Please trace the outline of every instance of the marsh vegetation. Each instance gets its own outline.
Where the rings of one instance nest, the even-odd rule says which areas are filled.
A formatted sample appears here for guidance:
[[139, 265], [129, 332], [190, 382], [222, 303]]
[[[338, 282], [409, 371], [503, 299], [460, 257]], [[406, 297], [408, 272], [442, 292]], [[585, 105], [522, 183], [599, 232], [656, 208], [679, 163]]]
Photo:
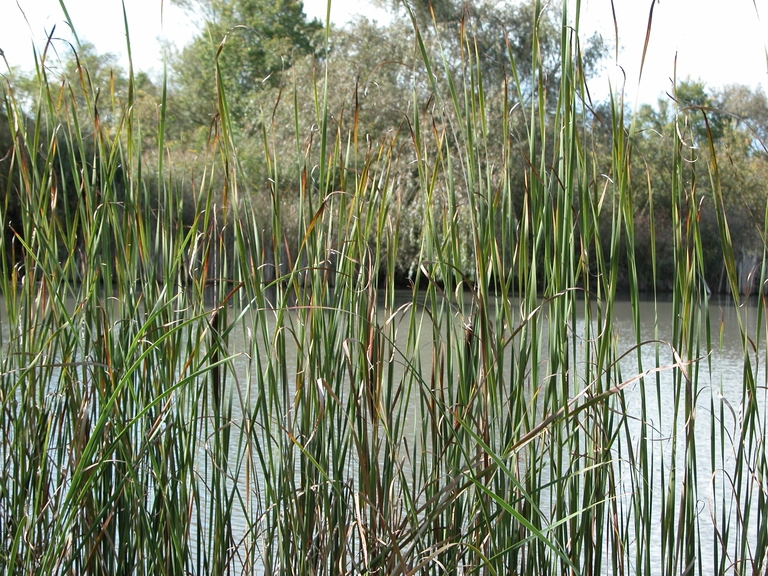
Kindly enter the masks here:
[[[620, 91], [605, 103], [591, 102], [586, 83], [601, 59], [602, 41], [579, 36], [579, 2], [557, 10], [535, 1], [508, 10], [520, 27], [488, 16], [493, 4], [462, 12], [447, 1], [431, 12], [419, 4], [386, 27], [360, 21], [358, 34], [306, 24], [286, 65], [255, 57], [233, 38], [261, 28], [236, 29], [216, 10], [224, 29], [208, 26], [213, 45], [193, 44], [186, 56], [201, 72], [199, 91], [184, 90], [182, 52], [174, 75], [156, 85], [142, 74], [105, 69], [88, 46], [56, 66], [43, 51], [33, 78], [11, 71], [2, 79], [7, 141], [2, 161], [0, 282], [4, 303], [0, 388], [0, 565], [6, 574], [565, 574], [762, 574], [767, 562], [766, 397], [765, 235], [768, 210], [760, 178], [767, 158], [761, 134], [765, 96], [732, 87], [717, 94], [698, 82], [680, 82], [674, 99], [627, 116]], [[254, 92], [248, 63], [256, 61], [272, 76]], [[730, 293], [727, 305], [707, 299], [717, 285]], [[726, 348], [737, 373], [719, 371], [719, 359]], [[215, 0], [212, 7], [247, 5]]]

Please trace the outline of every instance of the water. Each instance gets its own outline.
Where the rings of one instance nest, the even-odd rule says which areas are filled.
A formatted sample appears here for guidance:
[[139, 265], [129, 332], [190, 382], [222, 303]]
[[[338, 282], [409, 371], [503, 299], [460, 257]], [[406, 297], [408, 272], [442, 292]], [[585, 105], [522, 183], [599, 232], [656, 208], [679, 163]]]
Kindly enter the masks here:
[[[744, 383], [745, 357], [738, 322], [740, 316], [747, 334], [756, 335], [757, 308], [754, 304], [736, 308], [729, 300], [709, 300], [711, 352], [706, 353], [705, 309], [701, 309], [701, 347], [688, 353], [675, 347], [673, 332], [674, 317], [671, 302], [658, 302], [655, 312], [653, 302], [646, 302], [640, 307], [642, 369], [665, 368], [645, 379], [646, 432], [651, 451], [650, 473], [654, 479], [669, 482], [674, 467], [676, 475], [675, 504], [666, 515], [661, 508], [665, 489], [658, 484], [652, 491], [650, 550], [657, 561], [651, 564], [654, 575], [665, 573], [665, 566], [661, 563], [662, 525], [679, 512], [681, 494], [687, 489], [685, 483], [695, 482], [694, 505], [702, 545], [697, 559], [706, 574], [714, 571], [717, 553], [722, 554], [722, 545], [716, 534], [725, 535], [727, 522], [737, 524], [739, 501], [735, 497], [736, 490], [748, 488], [749, 477], [739, 486], [733, 485], [744, 413]], [[615, 329], [618, 350], [629, 350], [636, 341], [629, 302], [617, 302]], [[629, 428], [637, 448], [641, 432], [640, 419], [643, 398], [640, 380], [635, 380], [625, 390], [628, 413], [637, 417], [629, 420]], [[636, 353], [622, 359], [622, 372], [628, 378], [640, 372]], [[757, 503], [754, 493], [751, 508], [747, 516], [753, 528], [749, 537], [751, 547], [755, 546]], [[763, 418], [767, 407], [765, 384], [758, 383], [755, 401]], [[749, 355], [753, 367], [764, 365], [765, 348], [757, 348]], [[695, 457], [694, 470], [695, 478], [684, 481], [687, 457]], [[693, 408], [688, 415], [684, 407], [686, 387], [690, 387]], [[740, 542], [733, 536], [725, 547], [733, 556]], [[635, 489], [627, 475], [623, 480], [624, 492], [629, 494]], [[684, 443], [687, 430], [694, 432], [690, 448]], [[617, 449], [617, 456], [626, 457], [627, 452]], [[764, 373], [757, 369], [758, 376], [764, 378]]]
[[[683, 350], [676, 350], [673, 340], [672, 302], [644, 302], [640, 308], [640, 365], [634, 348], [637, 344], [631, 306], [628, 301], [617, 301], [614, 307], [616, 320], [612, 326], [618, 352], [633, 351], [621, 359], [621, 373], [626, 384], [624, 391], [630, 418], [628, 426], [632, 436], [641, 434], [641, 382], [635, 376], [642, 371], [650, 371], [645, 380], [646, 432], [651, 451], [651, 474], [655, 479], [668, 478], [673, 466], [677, 469], [675, 514], [679, 509], [686, 450], [683, 440], [687, 423], [680, 396], [685, 387], [685, 377], [681, 375], [680, 367], [694, 380], [695, 422], [691, 425], [695, 435], [696, 455], [696, 507], [700, 531], [706, 539], [722, 516], [722, 503], [731, 503], [725, 482], [736, 456], [743, 393], [744, 356], [738, 324], [740, 314], [749, 335], [755, 333], [756, 308], [750, 305], [737, 309], [725, 300], [708, 302], [710, 316], [712, 352], [708, 355], [705, 348], [706, 336], [702, 326], [701, 349], [692, 353], [690, 360]], [[648, 544], [656, 557], [661, 558], [662, 537], [662, 488], [655, 488], [653, 494], [651, 540]], [[240, 384], [250, 382], [249, 389], [253, 389], [254, 374], [247, 353], [234, 360]], [[417, 430], [420, 416], [416, 397], [408, 405], [406, 430]], [[700, 561], [705, 568], [715, 564], [714, 547], [705, 545]], [[421, 366], [431, 366], [432, 345], [419, 345]], [[404, 376], [404, 361], [390, 363], [396, 382]], [[296, 370], [296, 348], [287, 347], [286, 364]], [[626, 495], [635, 489], [628, 474], [620, 482]], [[714, 458], [711, 452], [713, 425], [718, 438]], [[764, 414], [766, 404], [764, 387], [758, 400]], [[617, 458], [627, 458], [626, 447], [616, 449]], [[404, 336], [394, 343], [402, 351], [406, 345]], [[583, 328], [583, 319], [578, 317], [576, 332]], [[725, 421], [720, 422], [720, 406], [724, 409]], [[661, 563], [653, 563], [660, 574], [663, 569]], [[738, 544], [733, 539], [728, 547], [732, 549]], [[757, 512], [754, 504], [750, 513], [753, 517]], [[547, 354], [545, 346], [542, 356], [544, 364]], [[295, 388], [290, 388], [288, 395], [295, 395]], [[465, 321], [456, 314], [456, 322]], [[628, 535], [635, 537], [632, 526]], [[352, 457], [352, 468], [358, 464]], [[752, 359], [759, 362], [759, 354]], [[262, 362], [270, 360], [264, 355]], [[235, 421], [241, 416], [233, 414]], [[672, 450], [676, 446], [674, 461]], [[397, 334], [407, 333], [407, 328]], [[637, 441], [632, 448], [637, 451]]]
[[[714, 526], [723, 531], [723, 520], [736, 522], [733, 507], [723, 512], [723, 506], [734, 506], [730, 483], [738, 456], [740, 428], [744, 412], [743, 378], [745, 359], [738, 323], [739, 317], [756, 344], [750, 355], [754, 368], [765, 364], [765, 351], [756, 335], [757, 308], [751, 304], [738, 309], [726, 301], [709, 300], [711, 352], [708, 356], [704, 347], [688, 355], [674, 344], [672, 302], [643, 302], [640, 308], [640, 363], [634, 348], [637, 344], [630, 302], [618, 301], [614, 304], [615, 320], [610, 327], [617, 351], [632, 351], [620, 360], [622, 383], [627, 408], [629, 444], [616, 444], [615, 457], [627, 461], [629, 449], [637, 450], [643, 429], [652, 449], [649, 473], [658, 481], [676, 468], [678, 475], [673, 493], [677, 501], [671, 512], [678, 513], [686, 455], [683, 438], [688, 427], [693, 431], [696, 448], [695, 509], [703, 543], [699, 560], [705, 571], [715, 564]], [[308, 397], [323, 396], [326, 410], [332, 401], [347, 406], [353, 392], [345, 375], [344, 355], [333, 356], [334, 349], [323, 353], [342, 360], [337, 367], [317, 366], [311, 378], [304, 376], [314, 343], [294, 337], [307, 327], [300, 324], [307, 319], [297, 311], [288, 312], [280, 329], [285, 337], [285, 348], [275, 348], [274, 335], [279, 332], [275, 313], [253, 314], [247, 310], [229, 309], [229, 322], [236, 322], [222, 354], [233, 358], [224, 383], [230, 394], [232, 412], [228, 419], [231, 434], [225, 483], [235, 487], [240, 500], [229, 518], [235, 567], [246, 564], [237, 544], [251, 538], [268, 513], [264, 504], [265, 476], [255, 453], [244, 454], [241, 431], [251, 428], [250, 441], [258, 439], [267, 447], [284, 446]], [[378, 312], [377, 325], [394, 340], [381, 357], [384, 381], [406, 382], [410, 373], [427, 383], [435, 367], [430, 316], [419, 316], [421, 340], [408, 344], [410, 293], [401, 293], [389, 313]], [[401, 430], [411, 452], [399, 462], [407, 478], [418, 459], [418, 435], [423, 420], [418, 380], [411, 387], [403, 386], [397, 408], [406, 418]], [[202, 511], [217, 505], [209, 489], [213, 457], [214, 417], [202, 413], [197, 458]], [[657, 483], [652, 491], [650, 547], [653, 573], [663, 574], [662, 555], [663, 487]], [[268, 367], [285, 366], [286, 375], [271, 377], [280, 382], [279, 397], [267, 420], [255, 407], [264, 398]], [[577, 374], [589, 342], [581, 338], [585, 323], [579, 306], [575, 326], [571, 326], [578, 350], [572, 361]], [[366, 347], [364, 335], [347, 335], [342, 329], [335, 345], [352, 355]], [[684, 371], [693, 379], [694, 420], [687, 422], [680, 395], [685, 391]], [[639, 488], [633, 483], [632, 468], [619, 466], [621, 492], [628, 497]], [[461, 336], [469, 319], [454, 311], [451, 322], [441, 327], [441, 339], [450, 330]], [[211, 515], [193, 519], [189, 537], [194, 543], [200, 531], [209, 532]], [[351, 483], [357, 480], [360, 464], [354, 451], [349, 452], [345, 467]], [[266, 544], [258, 535], [248, 563], [259, 573], [259, 556]], [[756, 400], [762, 418], [766, 412], [766, 385], [760, 380]], [[548, 355], [545, 334], [540, 360], [541, 374], [547, 374]], [[345, 383], [338, 399], [330, 398], [334, 378]], [[645, 399], [637, 373], [658, 366], [662, 370], [649, 372], [644, 381]], [[311, 431], [294, 441], [309, 447], [315, 439]], [[304, 485], [297, 459], [293, 480], [296, 487]], [[337, 329], [330, 314], [316, 321], [328, 321], [328, 330]], [[755, 527], [757, 504], [753, 504], [748, 517]], [[638, 538], [631, 523], [626, 530], [630, 540]], [[7, 320], [3, 318], [3, 342], [8, 342]], [[734, 538], [725, 547], [733, 553], [739, 543]], [[546, 330], [546, 312], [535, 320]], [[641, 426], [642, 404], [645, 408], [645, 427]], [[208, 389], [207, 406], [215, 405]], [[399, 490], [398, 479], [394, 479], [391, 490]], [[758, 377], [765, 379], [764, 371], [755, 368]], [[380, 467], [386, 464], [382, 454], [378, 453]], [[206, 346], [210, 336], [199, 335]], [[582, 391], [574, 383], [573, 396]], [[52, 369], [51, 380], [56, 380], [57, 369]], [[702, 327], [701, 342], [707, 339]], [[504, 354], [512, 354], [510, 345]], [[304, 387], [297, 392], [297, 382]]]
[[[679, 511], [687, 453], [684, 439], [687, 423], [681, 396], [685, 389], [685, 372], [693, 380], [694, 420], [690, 426], [694, 433], [696, 450], [695, 505], [701, 536], [706, 543], [716, 528], [720, 532], [724, 505], [734, 506], [728, 490], [727, 481], [736, 457], [743, 398], [744, 355], [738, 324], [738, 315], [742, 318], [748, 334], [755, 334], [756, 306], [748, 305], [737, 310], [729, 301], [709, 300], [711, 353], [706, 354], [705, 309], [701, 309], [701, 347], [687, 355], [684, 350], [677, 350], [673, 338], [672, 302], [643, 302], [640, 308], [640, 363], [635, 348], [637, 343], [631, 305], [628, 301], [617, 301], [614, 306], [616, 320], [611, 327], [619, 353], [629, 351], [621, 360], [621, 371], [629, 420], [628, 427], [630, 435], [636, 438], [641, 434], [641, 382], [637, 375], [647, 370], [644, 380], [647, 440], [651, 451], [649, 474], [657, 480], [669, 477], [674, 465], [677, 474], [673, 515]], [[662, 510], [664, 488], [660, 484], [652, 490], [651, 522], [653, 527], [648, 545], [659, 562], [651, 563], [654, 573], [663, 574], [664, 566], [660, 563], [663, 536], [662, 521], [666, 514]], [[418, 431], [420, 415], [418, 400], [415, 394], [408, 405], [406, 430]], [[241, 382], [252, 381], [255, 375], [247, 369], [246, 354], [234, 361]], [[704, 568], [715, 565], [715, 546], [703, 545], [699, 560]], [[432, 345], [419, 343], [420, 366], [431, 366]], [[619, 479], [623, 492], [630, 495], [636, 488], [626, 467], [625, 476]], [[403, 360], [388, 365], [394, 372], [395, 381], [401, 380], [405, 372]], [[296, 348], [288, 348], [286, 361], [289, 367], [296, 367]], [[627, 445], [615, 448], [617, 459], [627, 459]], [[757, 400], [764, 415], [766, 405], [764, 385]], [[395, 341], [396, 348], [406, 349], [405, 336]], [[575, 333], [583, 331], [583, 319], [578, 315]], [[726, 547], [733, 552], [739, 541], [732, 539]], [[542, 355], [542, 369], [544, 374], [547, 352], [545, 345]], [[757, 506], [753, 503], [750, 514], [754, 526]], [[760, 364], [760, 351], [755, 351], [752, 360]], [[627, 532], [630, 539], [636, 537], [631, 523]], [[429, 340], [429, 330], [424, 330], [421, 340]], [[466, 320], [456, 313], [455, 321], [460, 324]], [[717, 437], [711, 453], [713, 429]], [[721, 406], [726, 420], [719, 421]], [[733, 521], [733, 509], [725, 517]], [[636, 441], [631, 448], [636, 451], [640, 442]], [[358, 464], [353, 456], [351, 469]], [[411, 296], [405, 293], [402, 300], [407, 301]], [[290, 388], [289, 395], [295, 394], [295, 388]], [[399, 320], [407, 323], [407, 315]], [[407, 325], [399, 334], [407, 333]]]

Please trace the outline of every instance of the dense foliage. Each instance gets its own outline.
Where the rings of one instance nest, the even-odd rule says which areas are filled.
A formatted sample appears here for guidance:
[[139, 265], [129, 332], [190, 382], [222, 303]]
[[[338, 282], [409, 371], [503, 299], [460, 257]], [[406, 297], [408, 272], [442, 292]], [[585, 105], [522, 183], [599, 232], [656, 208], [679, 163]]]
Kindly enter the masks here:
[[[219, 111], [226, 106], [226, 135], [238, 147], [236, 160], [247, 177], [238, 183], [240, 194], [280, 206], [280, 228], [284, 230], [286, 246], [295, 251], [301, 238], [297, 209], [300, 197], [311, 192], [320, 198], [336, 189], [348, 189], [362, 159], [340, 149], [325, 174], [306, 166], [300, 179], [293, 163], [301, 165], [308, 146], [319, 148], [324, 137], [355, 127], [355, 137], [373, 146], [386, 142], [397, 151], [392, 177], [398, 188], [398, 255], [394, 270], [383, 270], [403, 280], [414, 275], [425, 230], [416, 164], [419, 153], [413, 148], [411, 106], [415, 97], [427, 103], [433, 89], [449, 90], [448, 75], [456, 82], [470, 81], [481, 89], [487, 113], [489, 177], [496, 182], [511, 179], [516, 219], [520, 219], [526, 200], [530, 110], [540, 109], [547, 125], [553, 123], [561, 71], [559, 16], [553, 4], [536, 13], [536, 2], [416, 3], [410, 15], [393, 3], [391, 21], [381, 24], [362, 18], [342, 29], [332, 29], [326, 45], [320, 21], [308, 21], [298, 1], [267, 2], [244, 0], [176, 0], [200, 23], [200, 35], [172, 56], [167, 88], [138, 73], [132, 81], [133, 118], [140, 120], [147, 163], [156, 154], [157, 128], [163, 119], [163, 145], [184, 181], [179, 189], [193, 195], [198, 166], [221, 133]], [[734, 233], [732, 238], [742, 277], [740, 290], [754, 290], [755, 268], [765, 242], [760, 234], [766, 199], [761, 183], [764, 179], [768, 108], [764, 92], [744, 86], [708, 87], [703, 81], [687, 79], [654, 105], [643, 105], [633, 119], [622, 111], [630, 134], [628, 156], [632, 168], [628, 188], [632, 195], [638, 280], [644, 290], [670, 291], [669, 277], [674, 265], [670, 161], [674, 137], [680, 132], [689, 155], [689, 206], [694, 207], [704, 231], [704, 275], [711, 291], [729, 291], [720, 254], [714, 207], [721, 202]], [[99, 111], [99, 121], [114, 134], [120, 130], [113, 112], [126, 104], [129, 89], [127, 76], [110, 57], [99, 56], [91, 46], [82, 47], [76, 57], [49, 66], [45, 76], [14, 74], [14, 93], [30, 114], [49, 114], [34, 106], [41, 96], [41, 79], [53, 93], [66, 85], [74, 87], [80, 108], [92, 106]], [[582, 130], [598, 152], [596, 163], [607, 166], [611, 162], [612, 118], [609, 103], [583, 101]], [[463, 132], [450, 108], [434, 100], [429, 106], [443, 106], [432, 117], [435, 129], [444, 132], [446, 154], [456, 154]], [[577, 45], [584, 79], [594, 77], [607, 53], [601, 38], [594, 36]], [[415, 28], [424, 42], [438, 44], [444, 67], [427, 74], [416, 43]], [[696, 169], [712, 158], [718, 158], [722, 190], [717, 198], [704, 171]], [[327, 117], [315, 104], [321, 85], [327, 81], [334, 87], [327, 95]], [[463, 201], [453, 216], [461, 225], [468, 242], [470, 235]], [[601, 226], [608, 230], [614, 224], [610, 209], [601, 211]], [[473, 278], [472, 262], [464, 262], [461, 272]], [[9, 212], [12, 222], [17, 209], [11, 194]], [[296, 129], [308, 139], [296, 147]], [[620, 286], [625, 290], [631, 278], [621, 274]], [[102, 95], [86, 103], [88, 91]], [[620, 270], [626, 270], [626, 260], [620, 252]], [[497, 170], [502, 164], [510, 167], [505, 175]], [[649, 212], [655, 206], [653, 230]], [[505, 125], [498, 121], [509, 110]], [[610, 246], [601, 246], [607, 259]], [[532, 55], [535, 29], [536, 59]]]
[[[10, 70], [4, 77], [0, 140], [0, 293], [0, 572], [10, 574], [430, 574], [762, 574], [768, 565], [766, 299], [741, 297], [766, 283], [764, 164], [766, 96], [746, 87], [709, 88], [699, 81], [679, 81], [668, 97], [630, 117], [618, 92], [605, 103], [591, 101], [587, 87], [603, 55], [600, 40], [579, 36], [579, 13], [541, 2], [499, 3], [416, 2], [383, 26], [363, 19], [342, 30], [324, 30], [305, 19], [296, 1], [208, 0], [184, 4], [200, 15], [201, 35], [172, 60], [172, 75], [160, 82], [114, 64], [84, 45], [59, 62], [45, 49], [32, 77]], [[709, 290], [731, 291], [728, 301], [707, 297]]]

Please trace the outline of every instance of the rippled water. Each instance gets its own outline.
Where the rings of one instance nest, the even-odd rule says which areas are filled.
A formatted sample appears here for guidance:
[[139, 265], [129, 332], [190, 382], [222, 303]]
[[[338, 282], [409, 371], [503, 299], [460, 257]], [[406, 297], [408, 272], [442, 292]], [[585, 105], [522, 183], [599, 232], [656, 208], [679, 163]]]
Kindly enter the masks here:
[[[640, 364], [636, 350], [637, 342], [630, 301], [617, 301], [614, 306], [615, 322], [611, 327], [618, 352], [629, 352], [621, 361], [621, 372], [625, 387], [630, 433], [640, 435], [641, 381], [635, 377], [642, 371], [649, 371], [645, 379], [647, 424], [651, 454], [652, 472], [656, 481], [670, 475], [673, 439], [677, 435], [676, 465], [681, 478], [686, 456], [682, 441], [686, 424], [683, 410], [679, 408], [677, 424], [674, 419], [675, 408], [681, 399], [677, 397], [673, 365], [681, 363], [693, 381], [696, 409], [695, 433], [697, 478], [696, 503], [700, 531], [704, 538], [713, 538], [713, 519], [722, 514], [724, 482], [734, 461], [737, 447], [728, 443], [728, 438], [738, 438], [739, 417], [743, 399], [744, 355], [738, 321], [739, 314], [749, 334], [755, 334], [757, 309], [753, 304], [737, 309], [729, 301], [712, 299], [708, 303], [710, 319], [710, 343], [713, 351], [707, 355], [704, 308], [701, 317], [701, 349], [694, 353], [690, 364], [683, 350], [675, 350], [673, 339], [672, 302], [642, 302], [640, 309]], [[662, 492], [660, 488], [653, 492], [651, 548], [661, 549], [661, 518]], [[235, 360], [240, 382], [246, 382], [255, 377], [247, 356], [243, 355]], [[704, 543], [701, 561], [704, 568], [715, 565], [714, 548]], [[418, 402], [413, 402], [408, 414], [413, 428], [418, 426]], [[420, 346], [423, 366], [430, 366], [431, 345]], [[296, 366], [296, 348], [288, 348], [285, 361], [289, 369]], [[767, 404], [764, 384], [759, 385], [759, 402], [764, 414]], [[713, 426], [725, 433], [726, 442], [712, 441]], [[754, 362], [765, 364], [763, 347], [751, 355]], [[664, 570], [660, 563], [653, 563], [654, 573], [661, 574]], [[575, 333], [583, 331], [583, 318], [578, 318]], [[632, 488], [628, 477], [622, 483], [628, 494]], [[616, 449], [617, 458], [626, 458], [626, 453]], [[675, 496], [679, 500], [683, 487], [679, 486]], [[720, 406], [726, 419], [720, 423]], [[546, 363], [545, 349], [540, 362]], [[403, 294], [403, 301], [407, 301], [411, 295]], [[710, 448], [715, 445], [714, 459]], [[751, 515], [758, 513], [753, 506]], [[394, 378], [403, 377], [400, 371]], [[404, 341], [397, 346], [406, 346]]]
[[[744, 348], [739, 327], [739, 317], [753, 339], [749, 358], [758, 377], [756, 398], [763, 418], [766, 412], [765, 330], [757, 332], [757, 307], [750, 304], [737, 309], [729, 301], [712, 299], [707, 303], [710, 321], [710, 333], [706, 334], [702, 307], [700, 341], [703, 347], [691, 354], [690, 364], [684, 350], [677, 350], [672, 339], [674, 318], [671, 302], [643, 302], [640, 307], [640, 355], [636, 352], [637, 341], [631, 306], [627, 300], [614, 303], [615, 322], [610, 327], [618, 352], [630, 352], [621, 359], [621, 377], [624, 382], [629, 435], [639, 441], [643, 402], [646, 407], [646, 428], [651, 449], [652, 472], [657, 481], [671, 471], [673, 438], [677, 438], [678, 446], [675, 463], [679, 470], [684, 468], [686, 455], [681, 439], [686, 432], [686, 420], [680, 407], [678, 372], [670, 367], [681, 362], [691, 379], [696, 408], [694, 430], [696, 447], [696, 507], [702, 538], [714, 538], [713, 522], [721, 521], [723, 502], [730, 502], [728, 479], [735, 462], [744, 399], [743, 380], [745, 365]], [[267, 346], [254, 346], [254, 333], [264, 327], [253, 325], [254, 320], [267, 323], [266, 334], [274, 334], [275, 318], [271, 313], [252, 316], [245, 312], [228, 339], [227, 354], [232, 355], [233, 373], [229, 375], [228, 385], [233, 394], [231, 422], [235, 429], [243, 425], [245, 414], [264, 383], [258, 367], [275, 361], [275, 350]], [[239, 483], [241, 494], [254, 498], [247, 507], [256, 515], [262, 512], [259, 501], [265, 479], [249, 476], [243, 469], [231, 472], [231, 480]], [[651, 548], [661, 550], [661, 489], [653, 492]], [[288, 382], [296, 380], [299, 352], [291, 338], [287, 338], [285, 353], [279, 360], [288, 370]], [[395, 349], [405, 350], [408, 331], [408, 313], [378, 320], [403, 324], [394, 343]], [[235, 543], [247, 534], [247, 519], [242, 509], [237, 507], [231, 519]], [[422, 366], [430, 366], [432, 350], [430, 331], [426, 329], [417, 348]], [[210, 448], [204, 438], [198, 455], [204, 484], [210, 471]], [[408, 404], [406, 429], [417, 430], [420, 425], [419, 402]], [[396, 382], [403, 377], [405, 362], [414, 360], [402, 357], [390, 364]], [[578, 338], [584, 331], [584, 319], [577, 314], [573, 331], [580, 346], [585, 347], [591, 344]], [[705, 568], [714, 564], [714, 547], [701, 545], [704, 555], [700, 560]], [[237, 461], [241, 447], [234, 441], [230, 446], [230, 461]], [[288, 410], [283, 416], [290, 419], [290, 399], [296, 389], [290, 388], [286, 392]], [[644, 381], [645, 399], [641, 397], [642, 383], [635, 375], [650, 370]], [[634, 489], [628, 477], [620, 480], [627, 495]], [[403, 292], [395, 307], [410, 302], [411, 294]], [[627, 458], [626, 447], [614, 449], [617, 459]], [[280, 422], [259, 423], [266, 435], [271, 426], [280, 426]], [[195, 521], [189, 538], [194, 541], [200, 527]], [[348, 464], [351, 478], [357, 463], [351, 455]], [[208, 509], [205, 501], [211, 495], [202, 493], [202, 510]], [[539, 361], [546, 368], [546, 345]], [[656, 574], [664, 573], [661, 564], [653, 564]], [[682, 489], [680, 485], [673, 495], [679, 500]], [[576, 355], [574, 369], [584, 360]], [[705, 352], [708, 337], [713, 352]], [[289, 320], [296, 320], [296, 313], [289, 313]], [[230, 318], [235, 318], [239, 311], [233, 309]], [[6, 330], [2, 335], [5, 343], [9, 335]], [[675, 424], [675, 409], [680, 410]], [[753, 506], [752, 517], [758, 512]]]

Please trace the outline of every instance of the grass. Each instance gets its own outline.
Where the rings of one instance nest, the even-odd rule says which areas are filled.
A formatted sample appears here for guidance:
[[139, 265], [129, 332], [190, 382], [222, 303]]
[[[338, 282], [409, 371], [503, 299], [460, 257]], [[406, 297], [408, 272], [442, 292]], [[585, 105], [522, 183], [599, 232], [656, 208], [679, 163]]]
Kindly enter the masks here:
[[[427, 92], [417, 88], [401, 132], [370, 144], [361, 140], [354, 120], [337, 121], [327, 106], [328, 81], [317, 81], [318, 146], [307, 147], [296, 103], [294, 158], [277, 146], [265, 111], [263, 147], [270, 185], [269, 229], [263, 227], [264, 208], [247, 191], [223, 90], [219, 90], [219, 119], [193, 199], [182, 194], [161, 152], [150, 167], [138, 144], [143, 128], [132, 115], [131, 100], [111, 111], [109, 127], [100, 121], [100, 105], [83, 71], [80, 85], [47, 83], [44, 53], [37, 64], [42, 87], [36, 110], [22, 111], [10, 80], [4, 84], [4, 103], [15, 141], [5, 198], [19, 199], [24, 220], [4, 238], [1, 280], [5, 306], [0, 394], [0, 565], [4, 573], [263, 574], [559, 574], [762, 573], [768, 547], [765, 440], [765, 303], [762, 298], [736, 315], [743, 358], [742, 388], [737, 398], [726, 392], [713, 359], [724, 345], [724, 326], [704, 296], [696, 178], [710, 178], [718, 191], [718, 165], [697, 166], [680, 133], [669, 143], [675, 254], [671, 333], [645, 335], [640, 308], [666, 309], [658, 298], [645, 303], [634, 279], [629, 290], [632, 343], [616, 336], [618, 262], [624, 257], [634, 277], [632, 146], [620, 94], [611, 103], [612, 149], [609, 172], [599, 165], [588, 134], [595, 122], [586, 95], [579, 54], [577, 5], [563, 16], [559, 86], [523, 86], [511, 50], [502, 100], [487, 92], [470, 26], [461, 31], [461, 54], [445, 53], [440, 33], [414, 24]], [[391, 275], [398, 251], [403, 165], [414, 165], [424, 222], [418, 271], [405, 298]], [[300, 183], [294, 252], [284, 249], [281, 174], [294, 165]], [[714, 196], [728, 281], [737, 286], [729, 226]], [[523, 162], [509, 127], [524, 127]], [[526, 189], [515, 189], [513, 174], [524, 165]], [[160, 118], [156, 145], [163, 151], [166, 118]], [[160, 175], [157, 193], [150, 193], [152, 172]], [[599, 226], [607, 211], [611, 229]]]

